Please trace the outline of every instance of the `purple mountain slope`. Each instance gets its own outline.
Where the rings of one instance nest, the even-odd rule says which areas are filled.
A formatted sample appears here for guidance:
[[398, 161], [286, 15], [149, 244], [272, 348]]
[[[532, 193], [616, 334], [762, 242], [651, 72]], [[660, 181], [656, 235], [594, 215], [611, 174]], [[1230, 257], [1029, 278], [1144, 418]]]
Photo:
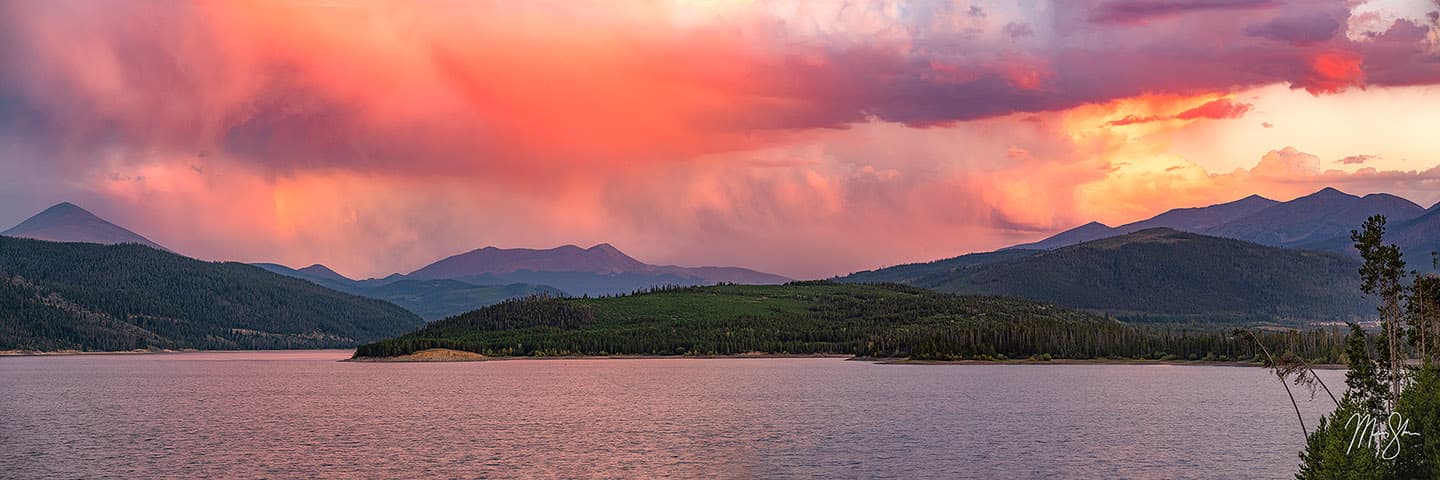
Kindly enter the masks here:
[[10, 229], [0, 233], [1, 235], [59, 242], [71, 242], [109, 244], [139, 244], [166, 251], [164, 247], [138, 234], [109, 222], [74, 204], [65, 202], [53, 206], [33, 216]]

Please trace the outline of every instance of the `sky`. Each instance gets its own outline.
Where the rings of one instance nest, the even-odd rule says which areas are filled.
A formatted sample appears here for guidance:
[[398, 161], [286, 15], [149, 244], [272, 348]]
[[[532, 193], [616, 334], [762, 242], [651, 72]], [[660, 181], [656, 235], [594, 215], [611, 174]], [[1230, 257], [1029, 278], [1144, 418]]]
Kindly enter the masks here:
[[729, 1], [398, 1], [104, 2], [59, 0], [0, 4], [0, 229], [56, 203], [68, 200], [181, 253], [204, 259], [327, 265], [356, 279], [410, 271], [443, 257], [485, 246], [537, 248], [608, 243], [649, 264], [741, 266], [798, 278], [819, 278], [888, 265], [941, 258], [1034, 240], [1093, 220], [1117, 226], [1176, 208], [1222, 203], [1256, 193], [1284, 201], [1330, 186], [1355, 194], [1393, 192], [1429, 208], [1440, 197], [1440, 4], [1433, 0]]

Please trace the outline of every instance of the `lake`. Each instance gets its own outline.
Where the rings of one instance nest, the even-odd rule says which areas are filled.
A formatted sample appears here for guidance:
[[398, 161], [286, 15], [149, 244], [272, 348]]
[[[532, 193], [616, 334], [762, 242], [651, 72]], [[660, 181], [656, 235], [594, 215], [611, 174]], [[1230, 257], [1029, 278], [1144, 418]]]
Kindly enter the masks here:
[[[1291, 479], [1303, 441], [1292, 407], [1279, 381], [1264, 368], [1142, 365], [886, 365], [839, 359], [705, 359], [535, 360], [434, 364], [347, 363], [348, 351], [294, 351], [16, 357], [0, 359], [0, 478], [197, 478], [206, 477], [335, 478], [872, 478]], [[1331, 403], [1322, 391], [1314, 400], [1298, 389], [1310, 429]], [[1321, 374], [1332, 388], [1344, 388], [1342, 371]]]

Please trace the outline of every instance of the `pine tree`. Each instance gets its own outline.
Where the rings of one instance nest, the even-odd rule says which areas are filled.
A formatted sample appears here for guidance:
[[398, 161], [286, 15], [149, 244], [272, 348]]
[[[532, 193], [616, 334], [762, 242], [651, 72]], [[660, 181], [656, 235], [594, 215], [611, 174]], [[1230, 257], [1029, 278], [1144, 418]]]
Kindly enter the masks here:
[[1389, 405], [1392, 410], [1400, 394], [1404, 374], [1403, 363], [1403, 352], [1400, 342], [1401, 331], [1401, 306], [1406, 293], [1403, 283], [1405, 272], [1405, 263], [1397, 246], [1384, 244], [1386, 218], [1382, 215], [1374, 215], [1367, 219], [1360, 230], [1352, 230], [1351, 237], [1364, 262], [1360, 270], [1363, 291], [1368, 294], [1378, 296], [1381, 301], [1379, 311], [1385, 339], [1381, 347], [1381, 360], [1385, 363], [1382, 374], [1390, 385]]

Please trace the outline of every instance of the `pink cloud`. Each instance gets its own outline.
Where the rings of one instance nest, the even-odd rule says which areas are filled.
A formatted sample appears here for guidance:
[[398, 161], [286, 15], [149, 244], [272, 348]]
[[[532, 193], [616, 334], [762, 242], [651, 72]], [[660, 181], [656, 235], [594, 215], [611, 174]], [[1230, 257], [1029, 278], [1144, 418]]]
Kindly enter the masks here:
[[[1093, 216], [1126, 216], [1164, 206], [1191, 206], [1237, 194], [1284, 192], [1330, 182], [1408, 187], [1430, 181], [1429, 173], [1368, 171], [1348, 176], [1319, 172], [1298, 152], [1276, 153], [1242, 175], [1212, 174], [1192, 165], [1154, 167], [1113, 153], [1128, 137], [1067, 131], [1068, 111], [1149, 94], [1212, 99], [1255, 86], [1285, 84], [1321, 95], [1357, 87], [1440, 83], [1429, 39], [1436, 26], [1399, 21], [1364, 41], [1325, 33], [1323, 17], [1345, 24], [1351, 1], [1062, 1], [1033, 18], [1003, 18], [1001, 10], [906, 18], [881, 7], [809, 12], [797, 19], [756, 5], [686, 17], [683, 5], [512, 3], [312, 3], [224, 2], [186, 4], [79, 2], [0, 3], [0, 144], [6, 145], [3, 172], [37, 186], [3, 198], [73, 195], [115, 207], [111, 214], [167, 245], [206, 258], [329, 263], [352, 275], [385, 274], [481, 245], [526, 246], [611, 242], [650, 262], [736, 264], [802, 277], [1002, 246], [1032, 233]], [[1186, 110], [1136, 113], [1111, 123], [1239, 118], [1251, 105], [1221, 98]], [[551, 8], [581, 9], [558, 16]]]

